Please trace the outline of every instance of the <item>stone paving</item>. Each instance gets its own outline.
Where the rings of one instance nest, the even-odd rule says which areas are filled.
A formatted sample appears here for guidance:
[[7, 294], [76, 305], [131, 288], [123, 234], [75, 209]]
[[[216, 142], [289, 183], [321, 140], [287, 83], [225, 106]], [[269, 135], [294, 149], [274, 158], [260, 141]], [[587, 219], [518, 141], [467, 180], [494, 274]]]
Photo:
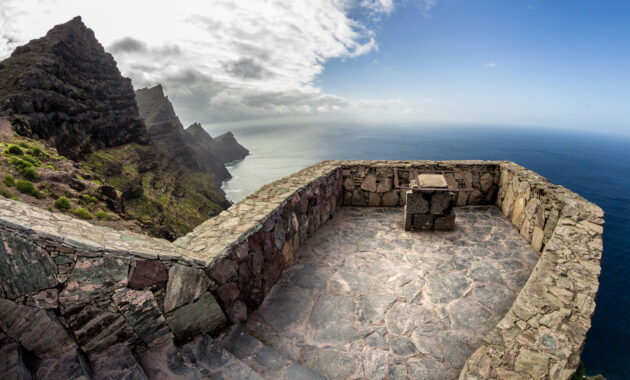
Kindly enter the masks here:
[[539, 256], [495, 206], [456, 208], [456, 230], [451, 232], [409, 232], [402, 229], [402, 210], [397, 208], [343, 208], [298, 251], [293, 265], [285, 270], [280, 279], [244, 328], [263, 342], [287, 357], [331, 379], [367, 378], [372, 379], [453, 379], [457, 377], [466, 360], [479, 346], [483, 337], [504, 315], [525, 283]]

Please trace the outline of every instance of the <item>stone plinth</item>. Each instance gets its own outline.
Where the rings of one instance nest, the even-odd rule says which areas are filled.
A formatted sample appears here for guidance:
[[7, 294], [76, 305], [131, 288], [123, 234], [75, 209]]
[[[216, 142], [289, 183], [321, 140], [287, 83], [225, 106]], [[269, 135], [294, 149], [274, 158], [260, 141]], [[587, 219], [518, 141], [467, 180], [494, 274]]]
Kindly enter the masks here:
[[452, 209], [449, 192], [443, 191], [418, 191], [408, 190], [405, 195], [406, 198], [403, 221], [405, 230], [428, 231], [453, 231], [455, 224], [455, 214]]

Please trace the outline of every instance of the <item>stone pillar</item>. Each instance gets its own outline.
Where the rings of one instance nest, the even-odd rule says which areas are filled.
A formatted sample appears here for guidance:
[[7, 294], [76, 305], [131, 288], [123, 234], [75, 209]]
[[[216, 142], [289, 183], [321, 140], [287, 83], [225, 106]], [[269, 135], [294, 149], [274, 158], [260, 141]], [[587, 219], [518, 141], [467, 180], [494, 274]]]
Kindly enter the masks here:
[[404, 226], [405, 230], [427, 231], [453, 231], [455, 223], [455, 214], [452, 209], [450, 192], [446, 191], [417, 191], [409, 190], [405, 193], [406, 201], [404, 209]]

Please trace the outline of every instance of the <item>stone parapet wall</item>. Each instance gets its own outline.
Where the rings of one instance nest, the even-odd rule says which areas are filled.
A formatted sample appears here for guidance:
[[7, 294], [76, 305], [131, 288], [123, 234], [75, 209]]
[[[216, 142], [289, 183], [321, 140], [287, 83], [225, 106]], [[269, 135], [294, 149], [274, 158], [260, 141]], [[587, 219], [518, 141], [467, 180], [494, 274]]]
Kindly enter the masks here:
[[499, 184], [500, 175], [499, 162], [492, 161], [358, 161], [342, 161], [343, 186], [343, 205], [378, 207], [383, 206], [389, 207], [404, 206], [405, 201], [404, 190], [396, 189], [394, 185], [394, 169], [416, 169], [422, 171], [460, 171], [465, 175], [472, 185], [473, 190], [469, 192], [457, 192], [452, 195], [452, 204], [458, 206], [483, 205], [495, 203]]
[[460, 379], [569, 379], [576, 370], [594, 311], [603, 245], [602, 241], [604, 214], [600, 208], [563, 187], [551, 184], [545, 178], [514, 163], [501, 163], [501, 184], [496, 202], [506, 216], [541, 255], [529, 279], [506, 315], [486, 337], [482, 345], [468, 360], [460, 375]]
[[79, 348], [90, 357], [98, 354], [115, 344], [124, 344], [146, 349], [170, 339], [183, 339], [203, 333], [217, 332], [228, 321], [211, 292], [216, 286], [204, 272], [207, 262], [203, 257], [177, 247], [165, 240], [99, 227], [63, 214], [49, 212], [23, 203], [0, 198], [0, 341], [8, 340], [33, 353], [40, 361], [53, 356], [76, 356]]
[[284, 269], [292, 262], [294, 253], [321, 225], [334, 215], [341, 200], [342, 183], [339, 162], [327, 161], [305, 169], [290, 176], [267, 185], [214, 218], [207, 220], [187, 235], [175, 241], [176, 245], [211, 258], [212, 262], [207, 268], [207, 272], [218, 287], [216, 293], [232, 322], [242, 322], [261, 303]]

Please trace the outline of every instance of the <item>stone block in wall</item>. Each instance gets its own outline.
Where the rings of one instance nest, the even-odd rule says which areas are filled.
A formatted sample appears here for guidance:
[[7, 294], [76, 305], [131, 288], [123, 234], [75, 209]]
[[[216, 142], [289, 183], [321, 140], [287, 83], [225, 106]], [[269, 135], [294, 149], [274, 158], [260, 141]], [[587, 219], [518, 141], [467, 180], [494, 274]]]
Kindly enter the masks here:
[[59, 293], [57, 288], [49, 288], [51, 289], [46, 289], [39, 292], [31, 295], [27, 297], [26, 303], [27, 305], [41, 308], [50, 309], [56, 309], [58, 306], [58, 295]]
[[384, 194], [382, 200], [383, 206], [390, 207], [394, 207], [398, 205], [399, 203], [399, 190], [391, 190], [393, 191], [389, 191]]
[[376, 193], [369, 193], [368, 196], [368, 206], [373, 207], [377, 207], [380, 205], [381, 201], [381, 200], [380, 196]]
[[376, 176], [371, 173], [366, 175], [361, 184], [360, 188], [368, 192], [376, 192], [377, 190]]
[[67, 317], [70, 326], [78, 343], [85, 353], [89, 355], [101, 352], [111, 346], [119, 343], [128, 344], [132, 344], [136, 339], [134, 332], [128, 322], [120, 313], [98, 308], [92, 305], [88, 305], [79, 310], [75, 310], [73, 314]]
[[74, 341], [52, 311], [29, 306], [21, 305], [6, 299], [0, 299], [0, 329], [15, 341], [20, 343], [24, 348], [32, 352], [39, 357], [42, 357], [77, 346]]
[[207, 291], [212, 283], [210, 279], [202, 269], [192, 268], [188, 266], [179, 264], [174, 264], [169, 270], [168, 280], [164, 302], [164, 311], [167, 313], [185, 304], [187, 304], [198, 298]]
[[480, 176], [480, 187], [482, 192], [486, 192], [490, 189], [494, 182], [494, 175], [486, 172]]
[[533, 228], [533, 232], [531, 244], [534, 249], [538, 252], [541, 252], [541, 250], [543, 246], [544, 233], [542, 229], [537, 226]]
[[21, 380], [29, 380], [33, 378], [25, 362], [24, 351], [18, 344], [13, 343], [0, 348], [0, 378], [4, 379]]
[[392, 180], [393, 173], [390, 175], [388, 175], [380, 179], [377, 186], [377, 192], [380, 193], [385, 193], [391, 191], [393, 186], [392, 185], [393, 181]]
[[446, 213], [450, 208], [450, 204], [451, 198], [449, 193], [445, 191], [437, 192], [431, 196], [430, 207], [430, 213], [434, 215], [442, 215]]
[[413, 192], [409, 189], [406, 193], [406, 212], [413, 214], [424, 214], [429, 212], [430, 206], [429, 201], [425, 199], [421, 196], [414, 196], [410, 197], [409, 194]]
[[17, 235], [1, 232], [0, 237], [0, 296], [7, 298], [12, 299], [44, 289], [53, 287], [57, 285], [56, 272], [56, 267], [48, 253], [33, 243], [22, 238]]
[[59, 295], [59, 303], [63, 314], [89, 303], [97, 304], [102, 307], [106, 307], [110, 302], [111, 294], [116, 290], [127, 286], [128, 282], [128, 274], [129, 260], [125, 259], [108, 257], [101, 257], [97, 258], [79, 258], [76, 263], [68, 280], [65, 288]]
[[114, 293], [112, 299], [122, 314], [142, 341], [149, 345], [155, 342], [167, 339], [172, 339], [173, 336], [159, 307], [150, 290], [141, 291], [124, 288]]
[[171, 314], [167, 316], [167, 322], [174, 334], [176, 338], [181, 340], [201, 334], [209, 333], [213, 334], [218, 332], [220, 328], [226, 324], [227, 320], [223, 312], [214, 297], [210, 293], [206, 293], [200, 297], [198, 301], [183, 306], [177, 309]]
[[45, 359], [39, 362], [36, 372], [36, 378], [44, 380], [68, 379], [85, 380], [92, 379], [90, 370], [86, 360], [80, 352], [76, 349], [71, 349], [58, 356]]
[[166, 269], [163, 263], [155, 260], [142, 260], [136, 262], [134, 270], [128, 285], [133, 289], [139, 290], [147, 288], [154, 289], [161, 289], [166, 285], [168, 278]]
[[109, 348], [101, 353], [90, 356], [89, 359], [93, 374], [95, 380], [123, 379], [130, 380], [143, 380], [148, 379], [144, 371], [129, 348], [125, 345], [116, 345]]

